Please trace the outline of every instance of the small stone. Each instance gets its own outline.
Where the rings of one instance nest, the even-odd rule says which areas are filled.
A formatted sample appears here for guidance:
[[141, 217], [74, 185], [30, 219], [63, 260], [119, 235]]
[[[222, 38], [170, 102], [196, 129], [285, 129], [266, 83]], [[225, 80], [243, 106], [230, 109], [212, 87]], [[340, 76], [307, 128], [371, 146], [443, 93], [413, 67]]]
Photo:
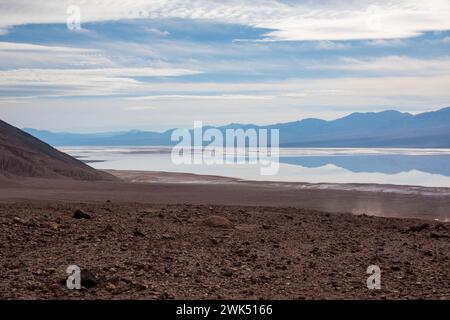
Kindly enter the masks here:
[[426, 223], [422, 223], [424, 224], [418, 224], [420, 225], [413, 226], [408, 229], [408, 231], [415, 232], [420, 232], [422, 231], [430, 228], [430, 225]]
[[145, 237], [145, 234], [141, 232], [138, 228], [135, 228], [133, 232], [133, 235], [137, 237]]
[[159, 299], [162, 300], [172, 300], [175, 298], [172, 295], [166, 292], [162, 292], [164, 293], [160, 294]]
[[57, 223], [53, 222], [49, 222], [48, 225], [49, 228], [56, 231], [59, 229], [59, 225]]
[[26, 224], [25, 220], [22, 219], [18, 217], [14, 217], [13, 220], [15, 222], [21, 224]]
[[209, 239], [213, 245], [218, 245], [219, 243], [219, 241], [215, 238], [211, 238]]
[[115, 290], [116, 289], [116, 285], [112, 284], [113, 283], [108, 283], [107, 285], [106, 283], [106, 288], [110, 290]]
[[448, 236], [446, 235], [439, 234], [435, 233], [431, 233], [430, 236], [430, 238], [437, 239], [444, 238], [448, 238]]
[[230, 270], [228, 269], [223, 271], [223, 275], [227, 277], [231, 277], [233, 274], [234, 273]]
[[210, 216], [204, 220], [204, 222], [207, 226], [214, 227], [223, 228], [227, 228], [232, 226], [232, 224], [230, 220], [224, 217], [220, 216]]
[[47, 271], [49, 273], [55, 273], [56, 271], [56, 269], [54, 268], [48, 268]]
[[103, 230], [103, 233], [113, 232], [114, 231], [114, 227], [113, 229], [112, 225], [108, 224], [108, 226], [107, 224]]
[[426, 250], [425, 252], [424, 250], [424, 255], [427, 256], [431, 256], [429, 257], [433, 256], [433, 254], [430, 250]]
[[90, 271], [86, 269], [82, 269], [81, 272], [80, 277], [81, 275], [81, 285], [86, 288], [91, 288], [96, 286], [97, 284], [97, 280], [94, 274]]
[[82, 210], [78, 209], [74, 212], [73, 217], [73, 218], [78, 219], [91, 219], [91, 215], [88, 214]]

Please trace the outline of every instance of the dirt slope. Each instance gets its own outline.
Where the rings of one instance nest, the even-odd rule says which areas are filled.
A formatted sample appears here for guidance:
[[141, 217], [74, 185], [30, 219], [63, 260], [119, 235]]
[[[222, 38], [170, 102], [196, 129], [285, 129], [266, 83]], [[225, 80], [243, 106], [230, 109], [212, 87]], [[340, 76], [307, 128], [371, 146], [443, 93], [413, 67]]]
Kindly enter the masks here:
[[57, 150], [45, 143], [19, 129], [12, 126], [0, 120], [0, 182], [2, 178], [27, 177], [54, 178], [69, 178], [79, 180], [115, 180], [113, 176], [103, 172], [98, 171], [88, 166], [82, 162], [68, 155]]

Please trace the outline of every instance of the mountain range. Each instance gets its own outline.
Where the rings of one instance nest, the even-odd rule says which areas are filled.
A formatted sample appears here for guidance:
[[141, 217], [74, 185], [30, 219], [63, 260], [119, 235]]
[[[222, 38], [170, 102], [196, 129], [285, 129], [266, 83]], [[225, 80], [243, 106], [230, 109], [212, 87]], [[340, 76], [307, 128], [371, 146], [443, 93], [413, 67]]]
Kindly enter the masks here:
[[[285, 147], [381, 147], [450, 148], [450, 107], [438, 110], [415, 115], [394, 111], [386, 111], [375, 113], [353, 113], [345, 117], [330, 121], [318, 119], [308, 119], [292, 122], [261, 126], [250, 124], [232, 124], [216, 128], [223, 132], [227, 129], [280, 129], [280, 146]], [[171, 135], [174, 129], [163, 132], [158, 132], [134, 130], [130, 131], [87, 134], [53, 132], [26, 128], [24, 131], [54, 146], [167, 146], [175, 144], [171, 140]]]

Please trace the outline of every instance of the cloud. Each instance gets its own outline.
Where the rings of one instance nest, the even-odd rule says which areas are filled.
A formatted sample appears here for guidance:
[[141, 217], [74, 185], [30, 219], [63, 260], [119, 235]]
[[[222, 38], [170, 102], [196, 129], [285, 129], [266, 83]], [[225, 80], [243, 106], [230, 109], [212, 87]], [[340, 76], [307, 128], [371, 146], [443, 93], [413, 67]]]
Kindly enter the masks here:
[[319, 41], [316, 46], [317, 49], [320, 50], [343, 50], [350, 49], [353, 47], [349, 44], [347, 43], [328, 41]]
[[153, 34], [160, 37], [169, 36], [170, 34], [171, 33], [167, 31], [163, 31], [156, 28], [144, 28], [144, 32], [145, 31], [149, 33]]
[[428, 31], [450, 30], [450, 20], [448, 16], [450, 10], [450, 2], [446, 0], [399, 0], [394, 2], [387, 0], [348, 2], [333, 0], [320, 2], [310, 1], [286, 2], [266, 0], [231, 0], [227, 1], [209, 0], [130, 0], [118, 1], [114, 0], [70, 1], [48, 0], [38, 5], [27, 0], [7, 0], [0, 3], [1, 16], [0, 31], [19, 25], [38, 23], [66, 23], [67, 17], [66, 10], [69, 4], [80, 5], [82, 23], [135, 18], [144, 19], [155, 19], [174, 18], [199, 20], [242, 25], [273, 30], [266, 34], [266, 39], [276, 41], [307, 40], [351, 40], [394, 39], [414, 37]]
[[441, 39], [435, 39], [426, 41], [429, 42], [427, 43], [434, 45], [438, 44], [439, 46], [439, 44], [448, 45], [450, 44], [450, 37], [445, 37]]
[[[94, 104], [92, 99], [81, 97], [74, 99], [28, 99], [25, 103], [1, 106], [2, 119], [22, 127], [34, 127], [64, 131], [77, 131], [86, 129], [94, 132], [134, 128], [156, 130], [177, 127], [191, 127], [194, 120], [202, 119], [204, 123], [218, 125], [232, 122], [269, 124], [292, 121], [304, 118], [315, 117], [330, 119], [356, 111], [363, 112], [371, 112], [391, 109], [410, 112], [419, 112], [435, 110], [449, 105], [450, 97], [450, 76], [424, 76], [422, 77], [353, 77], [322, 79], [292, 79], [274, 82], [234, 83], [189, 83], [177, 82], [155, 83], [141, 88], [140, 95], [159, 94], [201, 95], [213, 95], [220, 91], [224, 95], [246, 95], [250, 92], [254, 95], [273, 95], [277, 97], [269, 100], [238, 99], [232, 100], [215, 100], [199, 99], [188, 104], [184, 99], [169, 100], [154, 100], [96, 99]], [[291, 93], [303, 93], [294, 98]], [[129, 108], [135, 108], [136, 112], [131, 112]]]
[[144, 96], [130, 97], [125, 100], [137, 101], [148, 100], [267, 100], [274, 99], [276, 96], [258, 95], [154, 95], [152, 96]]
[[[214, 108], [208, 112], [213, 113], [223, 108], [227, 109], [236, 106], [243, 108], [249, 106], [270, 104], [274, 111], [287, 105], [308, 106], [315, 106], [319, 107], [328, 105], [357, 106], [379, 105], [396, 107], [408, 105], [415, 106], [430, 106], [437, 102], [448, 105], [450, 98], [450, 75], [439, 73], [409, 74], [390, 76], [385, 75], [376, 77], [359, 75], [322, 78], [294, 78], [276, 81], [232, 82], [189, 82], [176, 80], [178, 76], [198, 73], [196, 70], [152, 68], [101, 68], [97, 69], [17, 69], [0, 71], [0, 94], [5, 99], [16, 100], [16, 96], [33, 97], [32, 102], [48, 97], [81, 96], [91, 97], [100, 96], [122, 96], [121, 101], [127, 102], [129, 107], [142, 105], [142, 101], [156, 101], [164, 106], [173, 105], [183, 105], [187, 113], [192, 106], [206, 104]], [[390, 58], [377, 61], [347, 60], [347, 67], [356, 70], [375, 70], [379, 68], [392, 69], [395, 65], [399, 69], [421, 63], [417, 61], [397, 58]], [[434, 68], [445, 63], [443, 59], [438, 61], [423, 63], [415, 68], [419, 69]], [[138, 81], [139, 77], [162, 77], [169, 77], [165, 81], [149, 82]], [[194, 102], [186, 104], [187, 99]]]
[[[147, 86], [146, 84], [132, 78], [137, 77], [174, 77], [201, 73], [195, 70], [171, 68], [101, 68], [97, 69], [24, 69], [0, 70], [0, 88], [7, 91], [14, 89], [24, 91], [30, 95], [35, 95], [37, 90], [43, 96], [51, 95], [56, 96], [82, 95], [89, 96], [124, 94]], [[42, 94], [41, 90], [48, 90]]]
[[0, 68], [7, 69], [17, 68], [56, 67], [81, 67], [96, 66], [109, 67], [113, 66], [113, 62], [100, 51], [95, 49], [81, 48], [62, 46], [52, 46], [13, 42], [0, 42]]
[[385, 75], [394, 74], [427, 75], [444, 75], [450, 73], [450, 56], [446, 56], [432, 59], [419, 59], [403, 56], [386, 56], [388, 57], [362, 59], [352, 58], [341, 58], [337, 63], [327, 64], [320, 64], [312, 65], [308, 68], [318, 70], [335, 70], [359, 72], [370, 72]]
[[367, 45], [373, 47], [383, 47], [387, 48], [388, 47], [404, 47], [408, 44], [406, 40], [398, 39], [385, 40], [383, 39], [380, 39], [376, 40], [371, 40], [364, 43]]

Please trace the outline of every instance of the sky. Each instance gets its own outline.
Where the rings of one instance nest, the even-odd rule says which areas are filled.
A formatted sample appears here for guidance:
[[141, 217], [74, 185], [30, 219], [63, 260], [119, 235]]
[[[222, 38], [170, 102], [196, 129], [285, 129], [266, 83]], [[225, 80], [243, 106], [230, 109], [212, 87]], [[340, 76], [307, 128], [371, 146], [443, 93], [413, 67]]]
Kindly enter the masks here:
[[310, 118], [335, 119], [353, 112], [373, 112], [385, 110], [397, 110], [414, 114], [450, 106], [450, 0], [347, 1], [259, 0], [88, 0], [58, 1], [0, 0], [0, 118], [16, 126], [67, 132], [98, 132], [137, 129], [162, 131], [169, 128], [184, 127], [191, 128], [195, 120], [211, 125], [234, 123], [272, 124]]

